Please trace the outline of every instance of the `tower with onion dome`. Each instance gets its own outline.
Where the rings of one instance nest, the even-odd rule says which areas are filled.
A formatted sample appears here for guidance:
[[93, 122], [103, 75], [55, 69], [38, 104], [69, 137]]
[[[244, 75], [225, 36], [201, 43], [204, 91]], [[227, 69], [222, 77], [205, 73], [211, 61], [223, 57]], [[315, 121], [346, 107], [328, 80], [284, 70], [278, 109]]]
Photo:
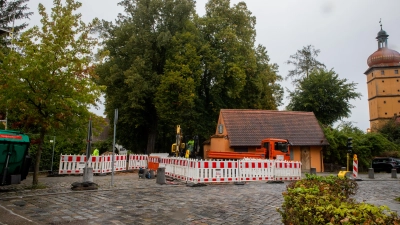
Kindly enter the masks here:
[[369, 107], [370, 125], [371, 129], [375, 130], [384, 123], [395, 116], [400, 116], [400, 76], [399, 72], [400, 68], [400, 54], [396, 51], [388, 48], [388, 39], [389, 35], [382, 28], [382, 23], [381, 25], [381, 29], [378, 33], [376, 38], [378, 43], [378, 49], [368, 57], [367, 63], [369, 67], [364, 74], [367, 76], [367, 83]]

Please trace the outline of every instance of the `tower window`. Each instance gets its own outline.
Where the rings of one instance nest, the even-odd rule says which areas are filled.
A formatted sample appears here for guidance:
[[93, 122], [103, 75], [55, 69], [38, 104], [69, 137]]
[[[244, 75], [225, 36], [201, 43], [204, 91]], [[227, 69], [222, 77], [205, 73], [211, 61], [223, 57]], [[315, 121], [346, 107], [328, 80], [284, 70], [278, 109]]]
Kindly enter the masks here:
[[381, 70], [381, 75], [384, 75], [384, 70]]
[[382, 91], [385, 92], [385, 90]]
[[387, 115], [387, 112], [385, 112], [385, 115]]
[[384, 101], [384, 104], [386, 104], [386, 101]]
[[384, 82], [384, 80], [381, 81]]
[[394, 70], [394, 73], [397, 74], [398, 74], [398, 70]]

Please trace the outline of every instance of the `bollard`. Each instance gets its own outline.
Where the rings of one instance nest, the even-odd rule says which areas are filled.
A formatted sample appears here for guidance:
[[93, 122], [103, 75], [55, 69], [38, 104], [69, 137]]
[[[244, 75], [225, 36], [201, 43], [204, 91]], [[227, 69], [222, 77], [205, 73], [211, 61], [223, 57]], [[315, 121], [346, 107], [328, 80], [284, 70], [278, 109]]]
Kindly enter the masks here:
[[370, 179], [374, 179], [374, 169], [373, 168], [369, 168], [368, 171], [368, 176]]
[[159, 184], [166, 184], [165, 171], [165, 167], [159, 167], [157, 170], [157, 176], [156, 183]]
[[155, 177], [155, 171], [153, 170], [148, 171], [150, 172], [150, 179], [154, 179]]
[[316, 168], [310, 168], [310, 174], [312, 174], [316, 175]]
[[397, 170], [396, 169], [392, 169], [391, 172], [391, 178], [397, 178]]

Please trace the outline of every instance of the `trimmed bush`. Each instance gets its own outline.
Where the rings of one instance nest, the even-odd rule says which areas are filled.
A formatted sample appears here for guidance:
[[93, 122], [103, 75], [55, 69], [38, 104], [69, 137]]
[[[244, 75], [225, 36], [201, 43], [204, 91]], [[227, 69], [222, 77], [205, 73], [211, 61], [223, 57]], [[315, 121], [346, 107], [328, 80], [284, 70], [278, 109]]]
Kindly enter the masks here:
[[350, 196], [355, 194], [358, 189], [358, 185], [355, 181], [345, 178], [340, 178], [332, 176], [324, 177], [307, 174], [305, 179], [290, 183], [287, 187], [287, 191], [283, 193], [284, 199], [282, 207], [277, 210], [282, 215], [282, 222], [287, 225], [314, 224], [366, 224], [370, 225], [377, 224], [400, 224], [400, 219], [396, 213], [391, 211], [387, 206], [376, 206], [366, 203], [356, 203]]

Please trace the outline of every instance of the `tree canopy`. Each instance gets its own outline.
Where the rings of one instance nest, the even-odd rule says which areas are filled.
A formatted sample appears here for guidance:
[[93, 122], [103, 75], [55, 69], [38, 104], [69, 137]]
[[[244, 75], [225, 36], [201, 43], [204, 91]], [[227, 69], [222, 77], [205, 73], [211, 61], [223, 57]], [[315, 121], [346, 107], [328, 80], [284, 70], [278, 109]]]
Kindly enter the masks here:
[[102, 53], [104, 60], [97, 70], [100, 77], [100, 84], [107, 86], [106, 95], [106, 113], [112, 118], [115, 107], [119, 109], [119, 117], [117, 134], [128, 148], [142, 151], [145, 147], [148, 153], [162, 149], [168, 149], [175, 139], [175, 126], [180, 124], [186, 135], [199, 135], [207, 139], [214, 130], [220, 108], [242, 108], [275, 109], [281, 102], [283, 91], [277, 83], [281, 78], [277, 73], [278, 66], [270, 63], [264, 46], [255, 46], [255, 18], [247, 8], [246, 4], [241, 2], [231, 7], [229, 0], [209, 0], [206, 6], [206, 14], [200, 18], [196, 13], [194, 0], [125, 0], [120, 3], [125, 9], [125, 14], [119, 17], [115, 25], [108, 22], [103, 22], [105, 45]]
[[15, 0], [11, 1], [5, 0], [0, 0], [0, 29], [0, 35], [4, 35], [1, 41], [2, 46], [9, 42], [4, 40], [8, 39], [7, 34], [12, 32], [16, 33], [23, 29], [27, 27], [28, 24], [26, 22], [20, 23], [17, 21], [23, 19], [28, 19], [34, 12], [25, 12], [29, 9], [26, 3], [30, 0]]
[[311, 72], [308, 77], [305, 78], [298, 83], [298, 87], [293, 91], [289, 92], [290, 101], [287, 107], [288, 110], [299, 111], [306, 111], [313, 112], [320, 123], [327, 125], [331, 125], [335, 122], [343, 118], [349, 117], [351, 113], [351, 110], [354, 106], [350, 104], [350, 100], [360, 98], [361, 94], [355, 91], [355, 82], [348, 83], [346, 79], [340, 79], [338, 74], [337, 74], [332, 70], [318, 69]]
[[310, 45], [306, 46], [304, 46], [303, 49], [299, 50], [293, 55], [291, 55], [289, 60], [286, 63], [295, 67], [294, 69], [290, 70], [286, 78], [286, 79], [291, 78], [295, 84], [299, 82], [303, 79], [308, 77], [311, 72], [316, 69], [324, 69], [325, 65], [317, 60], [316, 58], [320, 52], [320, 50], [318, 49], [314, 49], [314, 46]]
[[93, 82], [95, 76], [91, 57], [92, 51], [98, 40], [91, 38], [90, 33], [97, 23], [97, 19], [87, 25], [81, 21], [81, 15], [74, 13], [82, 4], [73, 0], [66, 0], [64, 6], [61, 0], [54, 0], [54, 5], [49, 16], [44, 6], [39, 3], [39, 13], [41, 17], [42, 27], [36, 26], [22, 33], [19, 41], [14, 43], [18, 48], [8, 54], [1, 54], [0, 58], [3, 63], [0, 66], [0, 95], [7, 99], [5, 107], [18, 117], [21, 125], [26, 131], [39, 133], [39, 146], [36, 153], [35, 168], [33, 179], [33, 185], [37, 184], [39, 167], [43, 141], [46, 134], [62, 133], [66, 135], [81, 139], [85, 139], [86, 125], [90, 115], [88, 109], [89, 105], [94, 105], [100, 94], [100, 87]]

